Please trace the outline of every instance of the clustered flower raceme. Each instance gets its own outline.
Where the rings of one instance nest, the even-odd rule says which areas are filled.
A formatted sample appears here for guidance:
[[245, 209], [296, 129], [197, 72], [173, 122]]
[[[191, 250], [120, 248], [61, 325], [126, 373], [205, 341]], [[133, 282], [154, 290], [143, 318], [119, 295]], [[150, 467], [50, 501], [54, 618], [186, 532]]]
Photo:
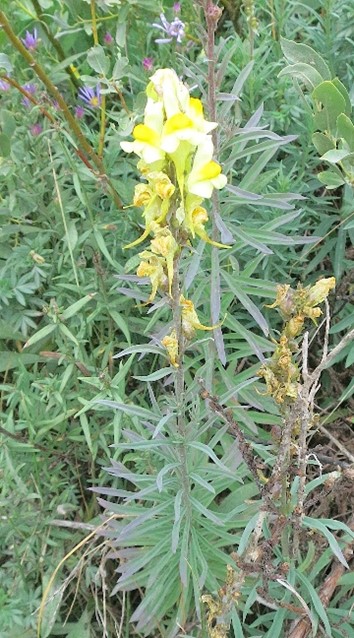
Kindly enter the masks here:
[[[202, 206], [203, 200], [211, 198], [214, 188], [219, 189], [225, 186], [227, 180], [218, 163], [213, 160], [214, 147], [210, 133], [218, 124], [205, 120], [201, 101], [190, 96], [188, 89], [178, 78], [177, 74], [171, 69], [159, 69], [151, 78], [146, 91], [147, 95], [144, 122], [136, 125], [133, 131], [134, 142], [121, 142], [121, 147], [128, 153], [134, 152], [140, 159], [138, 167], [145, 182], [135, 186], [133, 205], [143, 208], [144, 232], [140, 237], [124, 248], [135, 247], [151, 235], [150, 248], [139, 254], [141, 261], [137, 271], [138, 276], [150, 278], [152, 289], [148, 302], [153, 302], [159, 288], [171, 295], [174, 272], [174, 259], [181, 249], [171, 231], [171, 221], [174, 228], [178, 227], [183, 236], [192, 240], [197, 236], [218, 247], [228, 247], [211, 240], [204, 227], [209, 218], [206, 209]], [[192, 302], [181, 296], [182, 330], [187, 339], [191, 338], [196, 329], [210, 329], [200, 323]], [[172, 366], [178, 366], [178, 348], [176, 331], [174, 330], [161, 341], [168, 351]]]
[[267, 307], [272, 308], [278, 307], [281, 315], [284, 320], [284, 326], [279, 341], [275, 341], [276, 347], [270, 362], [261, 366], [257, 376], [264, 378], [267, 388], [267, 394], [271, 395], [278, 404], [288, 403], [297, 400], [300, 375], [299, 369], [293, 358], [298, 348], [295, 338], [299, 336], [303, 329], [305, 320], [309, 318], [316, 323], [316, 319], [323, 313], [319, 306], [327, 297], [329, 293], [335, 286], [335, 277], [319, 279], [313, 286], [303, 287], [300, 283], [296, 290], [286, 284], [277, 286], [277, 296], [275, 302]]

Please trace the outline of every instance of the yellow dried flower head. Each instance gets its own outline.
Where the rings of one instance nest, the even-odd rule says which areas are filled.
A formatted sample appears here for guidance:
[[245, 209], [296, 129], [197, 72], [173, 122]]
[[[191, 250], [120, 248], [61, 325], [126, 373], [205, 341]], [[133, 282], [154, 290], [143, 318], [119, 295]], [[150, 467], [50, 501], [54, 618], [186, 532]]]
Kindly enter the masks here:
[[295, 309], [294, 302], [294, 290], [292, 290], [288, 284], [281, 284], [277, 286], [277, 295], [275, 300], [273, 304], [267, 305], [265, 306], [269, 308], [274, 308], [279, 307], [279, 309], [284, 318], [289, 318]]
[[211, 331], [215, 329], [221, 325], [219, 324], [209, 327], [204, 325], [200, 323], [196, 310], [192, 301], [187, 299], [181, 294], [180, 301], [182, 312], [182, 329], [184, 334], [188, 339], [192, 338], [196, 329], [207, 331]]
[[146, 184], [137, 184], [135, 187], [133, 205], [138, 207], [142, 206], [146, 206], [151, 200], [152, 196], [152, 191], [150, 187]]
[[163, 228], [158, 230], [155, 238], [151, 240], [150, 244], [152, 252], [165, 258], [169, 287], [169, 294], [171, 294], [173, 279], [174, 258], [179, 249], [179, 247], [172, 234], [168, 228]]
[[301, 333], [303, 327], [304, 321], [304, 316], [298, 316], [291, 318], [287, 323], [284, 330], [284, 334], [289, 338], [293, 338], [297, 336]]
[[30, 254], [31, 258], [38, 264], [42, 264], [45, 263], [45, 259], [40, 255], [33, 250], [31, 250], [29, 254]]
[[154, 171], [147, 174], [148, 181], [153, 185], [154, 189], [157, 194], [162, 200], [171, 198], [171, 197], [175, 191], [175, 187], [172, 183], [169, 177], [164, 172], [160, 171]]
[[140, 277], [149, 277], [151, 282], [152, 290], [148, 302], [153, 301], [159, 287], [165, 287], [167, 282], [167, 278], [164, 271], [164, 259], [153, 254], [148, 251], [144, 251], [138, 255], [143, 260], [138, 267], [137, 274]]
[[312, 286], [308, 290], [307, 305], [311, 306], [315, 306], [323, 302], [327, 297], [329, 293], [336, 285], [336, 281], [334, 277], [328, 278], [323, 278], [318, 281]]
[[178, 358], [178, 342], [175, 328], [173, 329], [170, 334], [165, 336], [161, 341], [162, 345], [166, 348], [169, 358], [170, 362], [173, 367], [179, 367]]

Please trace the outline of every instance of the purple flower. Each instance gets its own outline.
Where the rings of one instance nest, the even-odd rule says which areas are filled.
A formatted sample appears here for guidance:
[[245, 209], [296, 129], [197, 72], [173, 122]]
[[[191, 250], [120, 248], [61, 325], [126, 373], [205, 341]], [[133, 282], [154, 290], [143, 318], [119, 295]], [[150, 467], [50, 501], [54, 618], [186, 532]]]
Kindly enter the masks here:
[[43, 129], [41, 124], [40, 123], [36, 123], [32, 125], [31, 124], [30, 131], [33, 137], [39, 136], [42, 133]]
[[27, 29], [25, 38], [21, 38], [22, 41], [24, 45], [29, 51], [33, 51], [37, 48], [39, 41], [38, 37], [37, 30], [35, 27], [32, 35]]
[[149, 57], [145, 57], [142, 61], [142, 65], [145, 70], [147, 71], [151, 71], [152, 70], [154, 65], [154, 62], [153, 58]]
[[114, 41], [113, 37], [112, 37], [111, 33], [107, 32], [106, 32], [104, 36], [104, 43], [107, 45], [111, 45]]
[[[37, 89], [36, 85], [32, 83], [29, 83], [22, 86], [22, 87], [25, 91], [31, 95], [33, 95], [36, 93]], [[25, 96], [24, 96], [22, 100], [22, 103], [25, 108], [29, 108], [31, 106], [31, 102], [30, 99]]]
[[80, 88], [78, 94], [79, 98], [83, 100], [89, 107], [96, 109], [100, 107], [101, 101], [100, 90], [100, 86], [99, 84], [94, 88], [87, 86]]
[[79, 105], [75, 107], [75, 115], [77, 119], [81, 119], [84, 117], [85, 111], [83, 106]]
[[181, 10], [181, 3], [179, 2], [175, 2], [173, 5], [173, 9], [175, 13], [179, 13]]
[[3, 79], [0, 79], [0, 91], [8, 91], [11, 87], [11, 85]]
[[163, 31], [169, 37], [165, 38], [160, 38], [155, 40], [156, 43], [161, 44], [169, 43], [175, 38], [178, 43], [180, 43], [185, 35], [185, 25], [180, 19], [175, 17], [170, 24], [163, 13], [161, 13], [160, 18], [162, 25], [155, 23], [151, 25]]

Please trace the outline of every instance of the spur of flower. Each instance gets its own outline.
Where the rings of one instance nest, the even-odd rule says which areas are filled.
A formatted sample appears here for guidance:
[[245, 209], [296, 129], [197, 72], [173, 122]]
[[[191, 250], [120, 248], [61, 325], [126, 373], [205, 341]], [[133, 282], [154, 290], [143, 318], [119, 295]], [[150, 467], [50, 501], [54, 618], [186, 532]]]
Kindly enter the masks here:
[[155, 39], [156, 44], [161, 44], [170, 43], [174, 39], [179, 43], [181, 43], [185, 35], [185, 25], [177, 16], [170, 23], [168, 21], [163, 13], [161, 13], [160, 18], [161, 24], [155, 23], [154, 22], [152, 26], [164, 32], [167, 37]]
[[80, 88], [78, 92], [79, 98], [83, 100], [88, 106], [94, 109], [98, 109], [101, 104], [100, 86], [99, 83], [96, 87], [92, 87], [86, 86]]

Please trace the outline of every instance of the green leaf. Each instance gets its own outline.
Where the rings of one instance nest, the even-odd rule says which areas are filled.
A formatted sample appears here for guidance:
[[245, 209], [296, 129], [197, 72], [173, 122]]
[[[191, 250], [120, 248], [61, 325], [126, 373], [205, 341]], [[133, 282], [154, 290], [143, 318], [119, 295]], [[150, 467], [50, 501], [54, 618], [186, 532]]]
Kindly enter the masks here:
[[[65, 584], [60, 582], [58, 576], [54, 580], [47, 594], [46, 602], [42, 619], [41, 628], [41, 638], [46, 638], [50, 635], [56, 619], [65, 589]], [[51, 576], [52, 570], [49, 570], [43, 577], [43, 590], [45, 590]]]
[[65, 320], [66, 320], [77, 314], [81, 308], [85, 305], [95, 297], [97, 293], [93, 292], [95, 293], [90, 293], [70, 306], [63, 312], [61, 313], [61, 317]]
[[334, 536], [323, 523], [319, 520], [315, 519], [305, 516], [303, 520], [303, 525], [311, 529], [316, 529], [322, 533], [326, 538], [333, 553], [340, 562], [349, 570], [349, 566], [338, 543], [338, 542]]
[[351, 155], [349, 151], [342, 149], [332, 149], [328, 151], [321, 157], [321, 160], [323, 160], [333, 164], [336, 164]]
[[229, 274], [222, 270], [222, 275], [230, 289], [235, 295], [246, 309], [251, 315], [260, 327], [266, 336], [269, 334], [269, 330], [268, 325], [263, 315], [259, 309], [256, 305], [248, 296], [236, 282], [236, 278], [231, 277]]
[[119, 410], [130, 416], [136, 416], [141, 419], [159, 421], [161, 417], [161, 415], [156, 414], [146, 409], [139, 406], [131, 405], [113, 401], [109, 400], [100, 400], [95, 403]]
[[337, 117], [346, 110], [346, 103], [340, 91], [335, 87], [334, 82], [326, 81], [318, 85], [312, 93], [312, 98], [322, 105], [322, 109], [314, 115], [314, 123], [317, 128], [322, 131], [326, 131], [336, 134], [336, 127]]
[[172, 373], [172, 368], [170, 367], [164, 367], [148, 375], [142, 376], [133, 376], [133, 378], [139, 381], [149, 382], [158, 380]]
[[59, 329], [62, 334], [63, 334], [71, 341], [76, 345], [78, 346], [80, 345], [78, 341], [71, 331], [69, 329], [64, 323], [60, 323], [59, 325]]
[[6, 73], [9, 74], [13, 71], [13, 66], [8, 55], [4, 53], [0, 53], [0, 69], [5, 69]]
[[325, 79], [319, 73], [314, 67], [309, 64], [303, 63], [298, 63], [296, 64], [290, 65], [282, 70], [278, 75], [278, 77], [281, 77], [289, 75], [292, 77], [296, 77], [302, 80], [308, 89], [311, 91], [319, 84]]
[[11, 151], [11, 143], [10, 139], [6, 134], [2, 133], [0, 133], [0, 156], [4, 157], [4, 158], [9, 156]]
[[115, 310], [108, 308], [109, 313], [112, 318], [118, 327], [124, 335], [128, 343], [131, 344], [131, 338], [129, 328], [124, 318], [120, 313]]
[[312, 141], [314, 145], [320, 156], [324, 155], [328, 151], [335, 148], [334, 143], [325, 133], [315, 132], [312, 136]]
[[322, 622], [324, 626], [326, 631], [326, 635], [329, 638], [332, 636], [331, 632], [331, 628], [329, 622], [325, 609], [320, 598], [317, 593], [315, 589], [309, 580], [302, 572], [296, 571], [296, 576], [303, 585], [307, 590], [309, 594], [314, 608]]
[[91, 634], [91, 623], [92, 611], [88, 612], [86, 607], [77, 623], [67, 623], [66, 628], [70, 627], [69, 633], [68, 633], [66, 638], [90, 638]]
[[76, 224], [74, 220], [72, 220], [68, 223], [67, 227], [66, 240], [68, 244], [68, 247], [73, 251], [78, 241], [78, 232], [76, 226]]
[[339, 174], [331, 170], [322, 171], [317, 174], [317, 178], [324, 184], [325, 184], [328, 189], [334, 189], [339, 187], [345, 184], [345, 179]]
[[288, 62], [292, 64], [303, 63], [309, 65], [316, 70], [323, 80], [331, 80], [331, 74], [328, 65], [320, 55], [313, 49], [309, 46], [305, 44], [294, 42], [281, 37], [280, 42], [283, 53]]
[[108, 73], [110, 64], [109, 59], [105, 54], [103, 47], [99, 45], [91, 48], [88, 52], [87, 57], [87, 61], [90, 67], [100, 75], [105, 77]]
[[0, 351], [0, 372], [4, 372], [13, 369], [17, 367], [23, 368], [23, 366], [29, 366], [40, 361], [43, 361], [43, 358], [35, 354], [26, 353], [13, 351], [8, 351]]
[[338, 137], [343, 138], [348, 145], [351, 151], [354, 152], [354, 125], [350, 119], [342, 112], [337, 119], [337, 133]]
[[15, 118], [11, 112], [5, 109], [2, 109], [0, 113], [1, 128], [2, 128], [3, 133], [9, 137], [11, 137], [15, 131], [16, 129], [16, 122]]
[[336, 77], [331, 81], [341, 94], [345, 102], [346, 107], [345, 108], [345, 114], [349, 116], [351, 114], [351, 110], [352, 110], [350, 98], [348, 92], [346, 88], [340, 80]]
[[55, 324], [51, 324], [45, 326], [37, 332], [25, 343], [24, 348], [26, 348], [49, 336], [49, 335], [57, 329], [57, 325]]
[[124, 57], [117, 59], [117, 60], [114, 66], [112, 74], [112, 79], [115, 80], [119, 80], [126, 75], [129, 69], [129, 60], [125, 57]]

